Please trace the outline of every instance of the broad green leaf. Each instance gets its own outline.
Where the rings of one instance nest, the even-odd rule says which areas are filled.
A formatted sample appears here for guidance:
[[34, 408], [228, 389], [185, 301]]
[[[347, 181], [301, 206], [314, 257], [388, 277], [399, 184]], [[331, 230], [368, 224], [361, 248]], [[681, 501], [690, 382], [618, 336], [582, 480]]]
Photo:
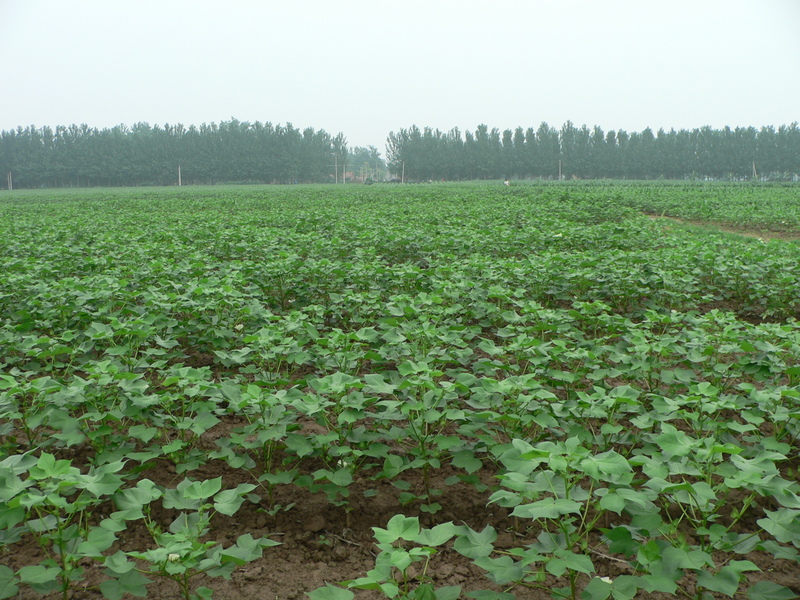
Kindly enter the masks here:
[[429, 529], [422, 529], [416, 539], [417, 543], [427, 546], [439, 546], [450, 540], [456, 533], [456, 528], [452, 522], [446, 522]]
[[477, 600], [516, 600], [516, 595], [506, 592], [501, 592], [486, 590], [479, 590], [477, 591], [469, 592], [465, 595], [469, 598], [473, 598]]
[[554, 553], [557, 558], [563, 560], [566, 567], [568, 570], [589, 574], [595, 571], [591, 558], [585, 555], [571, 552], [568, 550], [559, 550]]
[[631, 482], [633, 478], [633, 472], [631, 467], [627, 460], [621, 455], [614, 451], [608, 451], [597, 455], [589, 457], [580, 461], [580, 465], [586, 474], [599, 481], [604, 481], [619, 484], [627, 484]]
[[257, 559], [262, 556], [262, 548], [266, 546], [271, 546], [278, 545], [278, 542], [265, 538], [255, 539], [249, 534], [244, 534], [238, 538], [235, 545], [223, 550], [220, 555], [223, 560], [230, 560], [234, 562], [239, 566]]
[[708, 567], [714, 567], [714, 562], [711, 556], [707, 553], [700, 550], [686, 550], [682, 548], [672, 546], [665, 548], [662, 552], [662, 560], [668, 569], [681, 569], [702, 570]]
[[144, 518], [143, 509], [144, 507], [162, 496], [162, 492], [157, 487], [155, 483], [148, 479], [144, 479], [137, 482], [136, 487], [123, 490], [114, 495], [114, 502], [121, 513], [119, 516], [127, 520], [134, 520]]
[[128, 432], [131, 437], [140, 440], [145, 443], [146, 443], [153, 439], [158, 433], [158, 428], [147, 426], [143, 424], [138, 424], [129, 428]]
[[21, 582], [34, 585], [47, 584], [56, 582], [61, 570], [59, 567], [52, 566], [50, 567], [42, 565], [23, 566], [18, 572], [19, 577]]
[[587, 584], [582, 593], [581, 600], [605, 600], [611, 596], [612, 592], [612, 581], [607, 581], [598, 577], [595, 577]]
[[492, 527], [487, 525], [481, 532], [477, 532], [466, 526], [462, 526], [454, 543], [454, 549], [461, 554], [474, 560], [475, 559], [489, 556], [493, 550], [493, 544], [497, 538], [497, 531]]
[[487, 556], [481, 556], [473, 560], [474, 564], [487, 571], [487, 575], [491, 581], [499, 585], [506, 585], [513, 582], [517, 582], [523, 579], [525, 572], [521, 563], [513, 560], [510, 556], [503, 556], [494, 558]]
[[0, 565], [0, 599], [10, 598], [16, 596], [18, 592], [18, 578], [12, 569], [4, 565]]
[[408, 596], [409, 600], [436, 600], [436, 596], [434, 590], [433, 585], [429, 583], [422, 583]]
[[94, 527], [89, 532], [86, 539], [77, 547], [76, 554], [86, 556], [98, 558], [103, 557], [102, 553], [113, 545], [116, 540], [116, 536], [113, 532], [101, 527]]
[[800, 510], [792, 509], [782, 508], [777, 511], [773, 511], [765, 510], [767, 517], [756, 521], [764, 530], [773, 535], [776, 540], [783, 543], [791, 543], [797, 547], [800, 547]]
[[311, 592], [306, 592], [306, 595], [312, 600], [354, 600], [355, 594], [348, 590], [333, 586], [330, 584], [326, 584], [325, 588], [319, 588]]
[[724, 567], [715, 573], [705, 570], [699, 571], [697, 575], [697, 585], [711, 591], [718, 592], [731, 597], [738, 591], [739, 585], [739, 573], [735, 572], [731, 567]]
[[108, 556], [103, 563], [106, 568], [113, 573], [119, 574], [123, 574], [133, 570], [137, 565], [133, 562], [128, 560], [128, 556], [122, 551], [118, 550], [115, 554]]
[[105, 496], [109, 496], [113, 494], [122, 487], [123, 479], [115, 473], [123, 467], [121, 460], [115, 467], [113, 464], [101, 466], [95, 473], [91, 473], [85, 477], [83, 487], [97, 498]]
[[750, 600], [792, 600], [800, 596], [787, 587], [782, 585], [765, 581], [762, 581], [755, 584], [748, 589], [747, 593]]
[[618, 494], [612, 491], [607, 493], [602, 496], [599, 502], [600, 508], [614, 513], [620, 515], [625, 508], [626, 504], [625, 500]]
[[284, 441], [288, 449], [295, 453], [299, 457], [304, 457], [313, 454], [314, 448], [305, 436], [298, 434], [288, 434]]
[[459, 468], [463, 468], [467, 473], [471, 474], [479, 470], [483, 466], [481, 461], [477, 458], [475, 456], [474, 452], [467, 450], [463, 450], [454, 453], [452, 459], [452, 464]]
[[378, 542], [384, 544], [389, 544], [399, 539], [404, 539], [410, 541], [414, 541], [420, 533], [419, 519], [415, 517], [406, 517], [402, 515], [396, 515], [389, 520], [385, 529], [373, 527], [374, 535]]
[[633, 538], [631, 531], [626, 527], [620, 526], [604, 532], [604, 536], [610, 541], [609, 550], [613, 553], [623, 554], [627, 558], [634, 556], [637, 552], [641, 544]]
[[210, 480], [192, 482], [182, 490], [185, 498], [192, 499], [204, 499], [212, 497], [219, 492], [222, 486], [222, 477], [218, 477]]
[[122, 600], [127, 593], [136, 597], [147, 597], [147, 585], [152, 581], [136, 570], [131, 570], [120, 574], [112, 579], [106, 579], [100, 583], [100, 589], [103, 595], [106, 600]]
[[238, 511], [244, 501], [247, 494], [257, 487], [252, 484], [240, 484], [234, 489], [223, 490], [213, 496], [214, 509], [220, 513], [225, 515], [232, 516]]
[[340, 468], [332, 474], [329, 478], [331, 482], [340, 487], [347, 487], [353, 483], [353, 479], [352, 474], [350, 470], [346, 468]]
[[365, 374], [363, 378], [367, 389], [373, 393], [391, 395], [396, 391], [397, 387], [396, 385], [388, 383], [381, 374], [376, 373]]
[[435, 600], [458, 600], [461, 596], [461, 586], [444, 586], [435, 590]]
[[581, 504], [572, 500], [561, 498], [548, 498], [542, 500], [527, 504], [516, 506], [511, 514], [518, 517], [533, 519], [555, 519], [566, 514], [580, 513]]

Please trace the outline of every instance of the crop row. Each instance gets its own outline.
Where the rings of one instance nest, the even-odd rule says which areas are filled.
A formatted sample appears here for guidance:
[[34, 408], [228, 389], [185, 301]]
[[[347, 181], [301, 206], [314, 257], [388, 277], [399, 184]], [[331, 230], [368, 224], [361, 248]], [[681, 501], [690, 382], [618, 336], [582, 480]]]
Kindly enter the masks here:
[[[226, 548], [213, 535], [227, 517], [260, 510], [271, 518], [292, 510], [291, 489], [323, 496], [352, 520], [355, 490], [371, 498], [387, 481], [396, 492], [397, 516], [374, 526], [379, 552], [374, 569], [360, 578], [310, 593], [315, 600], [350, 598], [354, 589], [376, 590], [388, 597], [456, 599], [462, 592], [409, 569], [445, 550], [467, 558], [487, 573], [486, 590], [470, 590], [471, 597], [507, 599], [530, 588], [551, 588], [556, 597], [629, 598], [642, 593], [734, 595], [747, 587], [752, 599], [791, 598], [791, 589], [756, 575], [766, 557], [800, 567], [800, 485], [796, 482], [800, 444], [800, 328], [797, 324], [797, 247], [670, 230], [618, 202], [554, 188], [432, 187], [387, 189], [232, 191], [47, 199], [35, 195], [2, 209], [3, 270], [0, 279], [0, 479], [0, 547], [37, 541], [44, 561], [18, 568], [0, 564], [0, 597], [15, 597], [18, 588], [68, 596], [83, 579], [86, 560], [103, 565], [102, 596], [144, 595], [153, 576], [174, 580], [184, 598], [211, 596], [211, 588], [195, 586], [196, 576], [227, 576], [277, 542], [244, 534]], [[494, 545], [498, 531], [442, 522], [442, 472], [451, 474], [445, 485], [469, 485], [514, 516], [518, 530], [535, 530], [535, 541], [509, 550]], [[592, 558], [600, 552], [627, 566], [618, 573], [598, 573]], [[129, 547], [126, 531], [144, 526], [153, 541], [148, 547]], [[155, 516], [167, 509], [177, 514], [165, 528]], [[204, 478], [209, 465], [218, 465], [228, 476]]]

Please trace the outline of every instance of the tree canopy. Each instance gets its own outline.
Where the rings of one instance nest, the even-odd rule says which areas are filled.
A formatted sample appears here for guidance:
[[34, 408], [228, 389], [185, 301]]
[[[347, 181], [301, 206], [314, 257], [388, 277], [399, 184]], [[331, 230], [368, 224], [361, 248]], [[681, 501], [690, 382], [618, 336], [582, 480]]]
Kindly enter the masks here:
[[289, 124], [231, 121], [186, 127], [180, 124], [159, 126], [146, 123], [102, 129], [76, 125], [38, 128], [33, 126], [0, 132], [0, 171], [5, 179], [6, 173], [12, 172], [14, 187], [33, 187], [171, 185], [177, 182], [179, 166], [183, 183], [218, 183], [222, 182], [269, 183], [319, 182], [333, 179], [334, 151], [340, 164], [347, 160], [348, 144], [343, 134], [332, 136], [323, 130], [305, 129], [301, 131]]
[[392, 173], [404, 174], [407, 180], [456, 180], [510, 178], [620, 178], [639, 179], [705, 177], [718, 179], [751, 177], [754, 173], [774, 179], [792, 178], [800, 172], [800, 128], [797, 123], [777, 127], [746, 127], [715, 129], [709, 127], [653, 132], [649, 127], [640, 132], [605, 131], [600, 127], [575, 126], [570, 120], [558, 130], [544, 122], [537, 128], [498, 130], [481, 123], [474, 132], [453, 129], [447, 132], [415, 125], [389, 134], [387, 141], [387, 159]]
[[[0, 132], [0, 184], [12, 173], [14, 187], [172, 185], [178, 181], [178, 169], [183, 184], [244, 183], [289, 183], [334, 181], [341, 169], [365, 178], [380, 178], [386, 165], [375, 146], [349, 148], [346, 137], [311, 128], [298, 129], [290, 125], [233, 120], [196, 126], [135, 124], [102, 129], [81, 125], [50, 127], [29, 126]], [[630, 132], [575, 125], [569, 120], [558, 129], [542, 122], [538, 127], [501, 130], [481, 124], [473, 131], [453, 129], [446, 131], [413, 125], [388, 134], [386, 150], [389, 170], [411, 181], [516, 178], [576, 178], [681, 179], [689, 177], [724, 179], [748, 178], [755, 175], [772, 179], [796, 178], [800, 170], [800, 129], [797, 122], [779, 127], [731, 127]]]

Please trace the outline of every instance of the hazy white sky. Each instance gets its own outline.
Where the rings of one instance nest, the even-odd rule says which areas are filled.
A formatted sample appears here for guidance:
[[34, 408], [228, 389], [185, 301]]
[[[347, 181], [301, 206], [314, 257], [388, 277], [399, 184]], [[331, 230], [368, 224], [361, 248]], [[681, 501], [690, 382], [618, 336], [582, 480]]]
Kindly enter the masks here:
[[383, 152], [387, 133], [414, 124], [448, 130], [455, 126], [472, 130], [481, 122], [501, 129], [549, 124], [559, 128], [568, 119], [576, 124], [629, 130], [789, 124], [800, 119], [800, 0], [281, 0], [0, 0], [0, 128], [85, 123], [99, 128], [139, 122], [198, 124], [231, 119], [291, 124], [345, 134], [351, 145], [375, 145]]

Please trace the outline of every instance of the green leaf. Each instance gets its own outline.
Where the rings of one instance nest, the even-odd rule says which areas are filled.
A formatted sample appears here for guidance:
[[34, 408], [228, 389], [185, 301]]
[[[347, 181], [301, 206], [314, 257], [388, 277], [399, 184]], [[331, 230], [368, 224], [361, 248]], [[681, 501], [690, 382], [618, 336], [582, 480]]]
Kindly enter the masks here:
[[486, 590], [477, 590], [479, 591], [468, 592], [465, 596], [479, 600], [516, 600], [516, 595], [506, 592], [501, 592]]
[[632, 533], [627, 527], [620, 526], [610, 530], [605, 530], [604, 535], [610, 541], [609, 550], [613, 553], [623, 554], [626, 558], [630, 558], [636, 554], [641, 544], [634, 539]]
[[614, 513], [620, 515], [626, 506], [626, 502], [620, 495], [613, 491], [611, 491], [601, 497], [599, 504], [600, 508]]
[[435, 600], [457, 600], [460, 598], [461, 590], [461, 586], [444, 586], [435, 590]]
[[245, 495], [257, 487], [252, 484], [240, 484], [234, 489], [222, 490], [214, 496], [214, 509], [220, 513], [228, 516], [232, 516], [238, 511], [245, 499]]
[[403, 458], [397, 455], [391, 454], [384, 459], [384, 463], [382, 475], [391, 480], [404, 470], [403, 469], [405, 462]]
[[405, 573], [406, 569], [410, 566], [414, 559], [410, 552], [400, 548], [392, 548], [384, 553], [388, 558], [390, 564], [402, 573]]
[[123, 461], [117, 461], [119, 462], [107, 465], [103, 465], [98, 473], [90, 473], [86, 478], [85, 489], [91, 493], [97, 498], [112, 495], [122, 487], [123, 480], [120, 476], [115, 475], [113, 471], [117, 471], [123, 467]]
[[711, 556], [707, 553], [700, 550], [692, 550], [688, 551], [682, 548], [671, 546], [663, 549], [661, 555], [663, 564], [669, 569], [688, 569], [701, 571], [707, 567], [714, 567], [714, 562]]
[[161, 490], [157, 488], [156, 484], [148, 479], [144, 479], [137, 482], [136, 487], [124, 490], [115, 494], [113, 500], [119, 510], [117, 516], [127, 520], [134, 520], [143, 518], [143, 507], [144, 507], [162, 496]]
[[11, 507], [5, 501], [0, 504], [0, 531], [5, 530], [9, 530], [21, 523], [26, 519], [26, 509], [22, 506]]
[[584, 589], [581, 596], [581, 600], [606, 600], [612, 593], [612, 582], [606, 581], [598, 577], [594, 577]]
[[467, 473], [471, 474], [477, 471], [482, 467], [482, 463], [479, 459], [475, 457], [474, 452], [467, 450], [459, 451], [453, 454], [452, 460], [452, 464], [467, 471]]
[[581, 504], [572, 500], [560, 498], [548, 498], [533, 503], [516, 506], [511, 514], [518, 517], [533, 519], [555, 519], [565, 514], [580, 513]]
[[128, 556], [123, 551], [119, 550], [114, 554], [107, 557], [103, 563], [107, 570], [116, 574], [123, 574], [129, 572], [135, 568], [135, 563], [128, 560]]
[[433, 585], [429, 583], [423, 583], [418, 586], [416, 590], [407, 598], [410, 600], [436, 600]]
[[474, 564], [487, 571], [487, 574], [490, 580], [499, 585], [505, 585], [523, 580], [525, 572], [521, 563], [513, 560], [510, 556], [503, 556], [496, 558], [492, 558], [488, 556], [482, 556], [473, 560]]
[[86, 539], [77, 548], [76, 554], [90, 557], [101, 558], [103, 552], [112, 546], [116, 539], [115, 533], [101, 527], [94, 527], [89, 532]]
[[284, 441], [288, 450], [290, 450], [295, 453], [299, 457], [304, 457], [313, 454], [314, 448], [306, 437], [301, 434], [287, 434], [287, 435]]
[[225, 560], [230, 560], [239, 565], [258, 559], [263, 555], [262, 550], [264, 547], [277, 545], [280, 543], [268, 538], [253, 538], [251, 534], [242, 534], [237, 540], [235, 545], [222, 551], [220, 556]]
[[187, 445], [184, 441], [180, 439], [176, 439], [162, 447], [162, 452], [167, 455], [174, 453], [179, 451]]
[[423, 545], [433, 547], [442, 545], [451, 539], [456, 534], [456, 528], [451, 521], [435, 526], [431, 529], [422, 529], [416, 539], [416, 542]]
[[363, 377], [367, 390], [377, 394], [393, 395], [397, 388], [396, 385], [388, 383], [380, 373], [371, 373], [365, 375]]
[[762, 581], [755, 584], [749, 588], [747, 593], [750, 600], [791, 600], [800, 597], [787, 587], [766, 581]]
[[633, 472], [631, 467], [627, 460], [621, 455], [614, 451], [608, 451], [596, 455], [587, 457], [580, 462], [580, 466], [587, 475], [599, 481], [604, 481], [619, 484], [627, 484], [631, 482], [633, 477]]
[[19, 589], [17, 584], [18, 578], [12, 569], [4, 565], [0, 565], [0, 600], [13, 597], [17, 595]]
[[557, 550], [554, 554], [556, 557], [564, 561], [566, 568], [570, 570], [588, 574], [595, 572], [594, 566], [591, 558], [585, 555], [574, 553], [567, 550]]
[[730, 567], [723, 567], [715, 574], [705, 570], [699, 571], [697, 577], [697, 585], [711, 591], [718, 592], [731, 597], [736, 593], [739, 587], [739, 574]]
[[147, 597], [147, 585], [152, 581], [136, 570], [131, 570], [120, 574], [116, 578], [104, 580], [100, 584], [100, 589], [103, 595], [106, 600], [122, 600], [125, 595], [129, 594], [136, 597]]
[[625, 575], [614, 577], [612, 585], [612, 594], [615, 600], [632, 600], [636, 596], [641, 584], [643, 586], [641, 578], [635, 576]]
[[685, 433], [676, 429], [674, 426], [665, 423], [661, 426], [664, 433], [655, 437], [654, 441], [663, 452], [673, 456], [685, 456], [692, 452], [697, 441], [691, 438]]
[[193, 416], [189, 429], [194, 433], [198, 435], [201, 435], [213, 427], [221, 421], [209, 411], [202, 411]]
[[792, 509], [782, 508], [777, 511], [773, 511], [765, 510], [766, 518], [758, 519], [757, 522], [762, 528], [773, 536], [778, 541], [784, 543], [791, 543], [800, 548], [800, 510]]
[[372, 528], [376, 539], [383, 544], [390, 544], [398, 539], [404, 539], [410, 541], [415, 541], [420, 532], [419, 518], [413, 517], [406, 517], [403, 515], [394, 515], [387, 524], [386, 530], [375, 527]]
[[210, 480], [191, 482], [183, 491], [185, 498], [192, 499], [204, 499], [209, 498], [219, 492], [222, 486], [222, 477], [218, 477]]
[[477, 532], [466, 526], [461, 527], [460, 534], [456, 539], [454, 543], [454, 549], [461, 554], [472, 559], [489, 556], [493, 550], [493, 544], [497, 537], [497, 531], [492, 527], [487, 525], [481, 532]]
[[199, 498], [191, 498], [186, 495], [186, 489], [193, 483], [186, 479], [181, 482], [173, 489], [165, 489], [162, 502], [165, 509], [188, 510], [197, 510], [202, 504], [202, 499], [206, 498], [204, 495]]
[[757, 543], [756, 548], [769, 553], [778, 560], [786, 560], [800, 563], [800, 553], [793, 548], [781, 545], [774, 540], [767, 540]]
[[60, 567], [49, 567], [42, 565], [23, 566], [18, 573], [21, 582], [34, 585], [44, 584], [56, 582], [61, 571]]
[[329, 480], [335, 485], [342, 487], [347, 487], [353, 483], [353, 479], [352, 474], [350, 470], [346, 468], [340, 468], [329, 477]]
[[397, 366], [398, 371], [402, 376], [407, 377], [414, 374], [418, 372], [419, 369], [417, 367], [412, 361], [406, 361]]

